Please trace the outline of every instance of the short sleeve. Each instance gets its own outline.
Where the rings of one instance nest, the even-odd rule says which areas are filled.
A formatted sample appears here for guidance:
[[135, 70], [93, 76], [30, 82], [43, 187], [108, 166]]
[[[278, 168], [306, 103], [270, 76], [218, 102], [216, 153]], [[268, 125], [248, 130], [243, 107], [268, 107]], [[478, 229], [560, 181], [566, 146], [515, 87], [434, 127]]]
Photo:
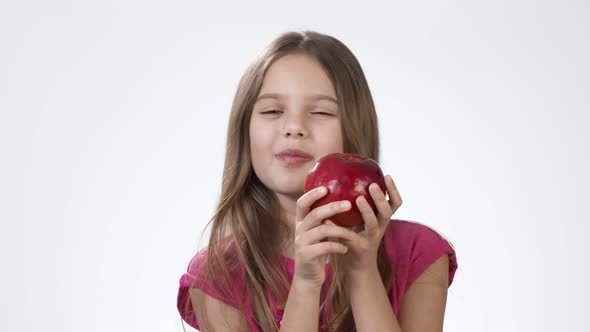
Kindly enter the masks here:
[[425, 225], [418, 225], [411, 248], [410, 255], [410, 261], [406, 289], [431, 265], [444, 254], [448, 254], [449, 258], [449, 276], [448, 281], [450, 286], [453, 280], [455, 272], [458, 267], [457, 259], [455, 251], [450, 242], [445, 239], [437, 232], [431, 228]]
[[239, 308], [242, 295], [239, 291], [244, 288], [239, 286], [243, 276], [236, 275], [234, 279], [236, 283], [233, 285], [231, 297], [227, 297], [217, 292], [205, 278], [203, 273], [200, 273], [205, 263], [206, 251], [201, 251], [194, 256], [188, 264], [187, 271], [183, 273], [179, 281], [179, 287], [177, 297], [177, 307], [181, 317], [184, 321], [194, 328], [199, 329], [199, 325], [193, 309], [189, 291], [190, 288], [198, 288], [208, 295], [234, 307]]

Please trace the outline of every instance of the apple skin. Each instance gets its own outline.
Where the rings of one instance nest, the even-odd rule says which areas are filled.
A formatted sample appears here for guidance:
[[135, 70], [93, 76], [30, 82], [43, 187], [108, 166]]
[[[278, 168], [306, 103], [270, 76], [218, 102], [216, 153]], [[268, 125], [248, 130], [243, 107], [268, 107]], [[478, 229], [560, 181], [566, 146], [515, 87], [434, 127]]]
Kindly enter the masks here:
[[305, 180], [304, 191], [306, 193], [320, 186], [324, 186], [328, 189], [328, 193], [312, 204], [311, 209], [336, 201], [347, 200], [351, 203], [352, 207], [348, 211], [335, 215], [329, 219], [339, 226], [350, 227], [364, 225], [364, 221], [356, 203], [357, 196], [364, 196], [376, 215], [378, 215], [378, 210], [369, 192], [368, 188], [371, 183], [377, 183], [385, 195], [386, 191], [383, 174], [377, 162], [360, 154], [344, 153], [333, 153], [320, 158], [315, 165], [308, 173]]

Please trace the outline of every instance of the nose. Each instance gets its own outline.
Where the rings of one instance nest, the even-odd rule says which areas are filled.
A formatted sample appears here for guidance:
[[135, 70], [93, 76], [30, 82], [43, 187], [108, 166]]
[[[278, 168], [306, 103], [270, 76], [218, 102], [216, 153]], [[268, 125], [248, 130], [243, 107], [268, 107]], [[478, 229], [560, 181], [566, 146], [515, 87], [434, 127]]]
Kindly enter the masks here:
[[292, 114], [289, 114], [285, 117], [286, 119], [284, 126], [283, 132], [286, 137], [295, 137], [300, 138], [307, 137], [308, 133], [305, 122], [303, 114], [295, 114], [295, 112], [287, 112]]

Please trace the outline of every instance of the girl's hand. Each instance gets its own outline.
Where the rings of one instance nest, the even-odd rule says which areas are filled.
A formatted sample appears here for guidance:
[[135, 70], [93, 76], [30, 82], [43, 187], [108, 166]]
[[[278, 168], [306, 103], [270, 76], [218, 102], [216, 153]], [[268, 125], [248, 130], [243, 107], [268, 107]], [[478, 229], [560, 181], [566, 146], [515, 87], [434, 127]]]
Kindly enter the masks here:
[[[356, 198], [356, 203], [363, 217], [365, 223], [364, 228], [361, 232], [356, 233], [362, 226], [353, 227], [354, 233], [353, 239], [344, 241], [343, 244], [348, 247], [348, 251], [343, 257], [342, 261], [345, 274], [353, 274], [359, 272], [365, 272], [377, 267], [377, 259], [378, 249], [386, 228], [391, 217], [403, 203], [400, 195], [391, 176], [387, 175], [385, 178], [385, 184], [389, 199], [386, 199], [385, 195], [376, 183], [369, 184], [369, 192], [378, 210], [378, 215], [375, 214], [364, 197], [360, 196]], [[339, 227], [331, 222], [327, 224]]]
[[310, 213], [310, 206], [317, 200], [324, 196], [327, 192], [326, 187], [319, 187], [306, 193], [297, 200], [294, 247], [295, 265], [293, 283], [298, 282], [315, 289], [320, 289], [325, 279], [325, 265], [328, 254], [344, 254], [347, 250], [346, 246], [336, 241], [328, 241], [327, 237], [350, 241], [356, 235], [354, 231], [335, 225], [322, 224], [325, 219], [351, 209], [351, 203], [347, 201], [334, 202], [315, 208]]

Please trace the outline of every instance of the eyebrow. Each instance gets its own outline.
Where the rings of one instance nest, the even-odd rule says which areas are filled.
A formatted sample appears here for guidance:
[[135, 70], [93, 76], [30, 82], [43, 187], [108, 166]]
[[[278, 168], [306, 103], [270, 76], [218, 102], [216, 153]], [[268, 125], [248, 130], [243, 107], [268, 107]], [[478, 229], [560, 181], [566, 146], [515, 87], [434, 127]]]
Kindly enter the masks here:
[[[285, 98], [285, 96], [281, 94], [275, 93], [264, 93], [266, 94], [259, 95], [256, 100], [256, 102], [257, 102], [264, 99], [280, 99]], [[323, 94], [316, 94], [308, 97], [308, 99], [313, 100], [326, 100], [331, 101], [334, 103], [338, 104], [338, 100], [330, 96]]]

